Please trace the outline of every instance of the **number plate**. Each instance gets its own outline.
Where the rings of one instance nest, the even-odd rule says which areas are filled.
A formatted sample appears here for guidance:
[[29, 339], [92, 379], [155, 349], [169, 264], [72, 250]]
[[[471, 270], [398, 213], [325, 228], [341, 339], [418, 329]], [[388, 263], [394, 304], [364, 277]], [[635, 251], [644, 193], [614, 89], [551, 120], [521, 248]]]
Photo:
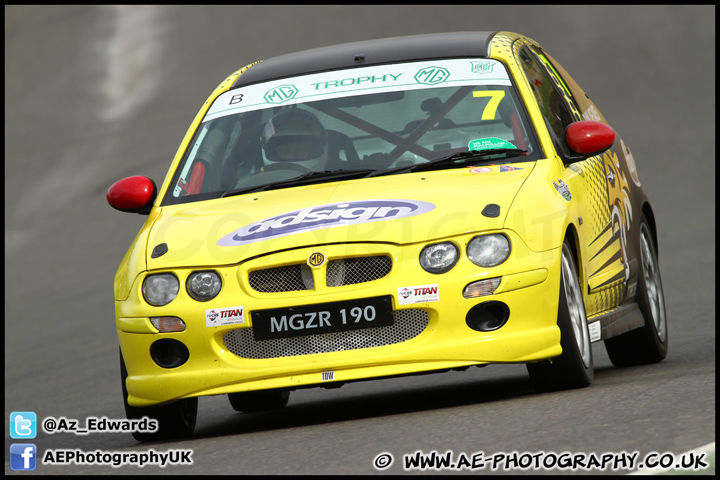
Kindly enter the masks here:
[[256, 310], [250, 313], [252, 321], [253, 331], [255, 340], [261, 340], [322, 334], [326, 333], [386, 326], [392, 325], [394, 321], [391, 296], [370, 298], [276, 309]]

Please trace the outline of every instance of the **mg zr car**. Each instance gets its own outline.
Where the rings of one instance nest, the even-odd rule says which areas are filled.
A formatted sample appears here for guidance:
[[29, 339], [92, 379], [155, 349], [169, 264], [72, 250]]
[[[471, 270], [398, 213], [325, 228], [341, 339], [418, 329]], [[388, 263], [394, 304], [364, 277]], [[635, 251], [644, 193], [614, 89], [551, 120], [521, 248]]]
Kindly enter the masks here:
[[157, 418], [159, 430], [133, 433], [139, 441], [187, 435], [194, 430], [199, 396], [227, 394], [234, 410], [248, 412], [284, 407], [292, 390], [310, 387], [336, 387], [348, 382], [503, 363], [525, 363], [534, 388], [541, 391], [586, 387], [594, 380], [592, 343], [603, 341], [615, 366], [658, 362], [667, 355], [668, 333], [659, 267], [655, 215], [641, 184], [632, 152], [590, 99], [555, 59], [530, 38], [507, 32], [471, 32], [414, 36], [351, 43], [299, 52], [248, 65], [231, 74], [215, 89], [192, 122], [160, 187], [144, 175], [122, 179], [109, 188], [106, 200], [116, 209], [148, 216], [121, 263], [113, 283], [123, 397], [128, 418]]

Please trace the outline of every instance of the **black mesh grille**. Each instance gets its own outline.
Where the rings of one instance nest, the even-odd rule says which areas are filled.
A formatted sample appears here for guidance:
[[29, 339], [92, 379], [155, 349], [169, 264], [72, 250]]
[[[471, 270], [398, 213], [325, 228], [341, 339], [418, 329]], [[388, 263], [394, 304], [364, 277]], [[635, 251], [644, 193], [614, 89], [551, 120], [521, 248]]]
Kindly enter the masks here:
[[[341, 259], [334, 259], [328, 262], [326, 269], [326, 286], [334, 287], [352, 285], [377, 280], [384, 277], [390, 273], [392, 266], [392, 257], [385, 255], [380, 256], [352, 257]], [[251, 271], [247, 277], [251, 288], [256, 291], [266, 293], [289, 292], [295, 291], [310, 290], [314, 288], [312, 271], [307, 264], [294, 264]]]
[[311, 269], [306, 265], [302, 264], [291, 265], [251, 271], [248, 277], [251, 288], [259, 292], [285, 292], [306, 290], [310, 290], [314, 288]]
[[251, 359], [264, 359], [295, 356], [369, 348], [400, 343], [416, 337], [425, 330], [429, 321], [428, 313], [420, 309], [408, 309], [393, 311], [394, 319], [394, 324], [390, 326], [306, 336], [265, 340], [258, 341], [254, 340], [252, 327], [233, 330], [224, 335], [224, 342], [227, 349], [239, 357]]
[[371, 256], [367, 257], [354, 257], [343, 259], [336, 259], [328, 262], [326, 274], [326, 284], [331, 287], [350, 285], [378, 280], [389, 274], [392, 267], [392, 260], [390, 256]]

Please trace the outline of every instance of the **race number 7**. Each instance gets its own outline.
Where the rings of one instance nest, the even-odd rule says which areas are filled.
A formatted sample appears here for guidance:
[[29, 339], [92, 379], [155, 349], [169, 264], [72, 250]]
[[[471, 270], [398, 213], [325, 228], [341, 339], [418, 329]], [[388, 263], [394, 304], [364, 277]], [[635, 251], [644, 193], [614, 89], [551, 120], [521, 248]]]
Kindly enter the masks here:
[[505, 91], [501, 90], [485, 90], [481, 91], [473, 91], [473, 97], [491, 97], [487, 104], [484, 110], [482, 115], [481, 120], [494, 120], [495, 118], [496, 112], [500, 102], [505, 95]]

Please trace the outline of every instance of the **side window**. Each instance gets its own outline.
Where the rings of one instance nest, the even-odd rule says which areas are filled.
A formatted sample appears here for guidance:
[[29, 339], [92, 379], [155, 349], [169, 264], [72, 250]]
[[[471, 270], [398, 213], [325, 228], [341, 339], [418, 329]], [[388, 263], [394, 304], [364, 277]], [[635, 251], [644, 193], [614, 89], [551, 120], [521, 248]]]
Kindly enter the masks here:
[[568, 125], [577, 120], [577, 109], [575, 105], [567, 102], [567, 95], [562, 89], [562, 80], [558, 78], [553, 81], [548, 70], [552, 65], [546, 65], [527, 47], [522, 47], [519, 52], [520, 64], [526, 76], [542, 114], [549, 128], [555, 135], [556, 140], [555, 144], [561, 151], [560, 153], [570, 154], [563, 140], [563, 134]]
[[545, 68], [546, 71], [554, 82], [557, 90], [563, 97], [566, 103], [569, 107], [573, 116], [578, 121], [580, 117], [577, 100], [568, 84], [563, 76], [558, 69], [555, 64], [544, 51], [531, 45], [529, 48], [536, 56]]
[[603, 116], [584, 91], [553, 57], [545, 51], [539, 52], [555, 72], [558, 79], [562, 80], [565, 89], [568, 93], [571, 106], [576, 106], [577, 110], [577, 120], [590, 120], [608, 124]]
[[208, 193], [220, 190], [222, 186], [223, 176], [222, 168], [226, 160], [230, 155], [242, 132], [241, 127], [235, 116], [228, 116], [210, 121], [202, 125], [196, 134], [191, 147], [173, 187], [172, 194], [175, 198]]

